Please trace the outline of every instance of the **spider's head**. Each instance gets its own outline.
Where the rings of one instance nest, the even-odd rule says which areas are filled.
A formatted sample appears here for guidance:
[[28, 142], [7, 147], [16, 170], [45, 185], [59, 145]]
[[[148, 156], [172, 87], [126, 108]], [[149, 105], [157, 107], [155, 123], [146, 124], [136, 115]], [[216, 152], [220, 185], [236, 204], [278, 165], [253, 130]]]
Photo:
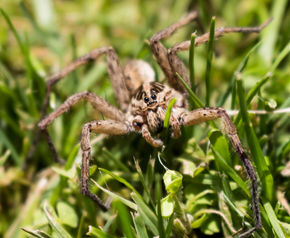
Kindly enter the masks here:
[[152, 108], [152, 109], [162, 101], [163, 96], [162, 98], [161, 92], [163, 91], [164, 87], [165, 86], [157, 82], [151, 82], [149, 83], [145, 83], [138, 88], [135, 93], [133, 98], [135, 99], [135, 105], [142, 109], [143, 110], [147, 108]]

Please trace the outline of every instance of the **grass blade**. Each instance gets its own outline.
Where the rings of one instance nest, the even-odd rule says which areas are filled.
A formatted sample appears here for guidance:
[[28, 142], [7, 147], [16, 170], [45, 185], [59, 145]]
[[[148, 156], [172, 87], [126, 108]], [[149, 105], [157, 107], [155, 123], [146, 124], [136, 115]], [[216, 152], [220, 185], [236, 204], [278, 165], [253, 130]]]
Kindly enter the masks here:
[[247, 195], [249, 197], [250, 197], [250, 193], [248, 187], [244, 181], [241, 178], [227, 161], [231, 159], [229, 158], [225, 159], [222, 155], [229, 155], [229, 152], [225, 153], [224, 150], [227, 147], [225, 138], [224, 138], [220, 132], [215, 130], [210, 133], [209, 136], [212, 146], [211, 146], [215, 159], [218, 164], [218, 168], [222, 171], [229, 175]]
[[200, 108], [204, 107], [204, 105], [199, 99], [196, 95], [190, 88], [187, 84], [178, 73], [176, 73], [178, 77], [178, 78], [182, 83], [184, 87], [185, 87], [189, 94], [191, 99], [192, 99], [193, 104], [194, 102], [195, 107]]
[[155, 213], [152, 212], [152, 211], [147, 205], [140, 197], [133, 193], [131, 194], [132, 198], [135, 202], [136, 203], [138, 208], [137, 207], [138, 212], [143, 219], [145, 223], [148, 227], [153, 233], [155, 235], [159, 235], [158, 226], [157, 228], [158, 223], [158, 219]]
[[137, 191], [131, 184], [121, 177], [105, 169], [101, 168], [99, 168], [99, 170], [111, 176], [118, 181], [123, 184], [138, 195], [138, 196], [142, 197]]
[[68, 232], [59, 224], [58, 219], [57, 217], [56, 217], [50, 212], [47, 210], [52, 210], [53, 212], [53, 208], [49, 206], [47, 202], [45, 202], [43, 208], [45, 214], [47, 219], [49, 222], [54, 231], [56, 231], [59, 236], [63, 238], [72, 238]]
[[147, 238], [148, 238], [148, 235], [146, 229], [145, 224], [142, 218], [139, 214], [136, 214], [134, 217], [132, 214], [134, 225], [135, 226], [138, 237]]
[[215, 34], [215, 17], [212, 17], [210, 27], [210, 31], [208, 44], [207, 55], [207, 61], [205, 77], [206, 89], [206, 106], [209, 106], [210, 104], [211, 92], [211, 70], [213, 53], [213, 49]]
[[[280, 53], [276, 58], [269, 71], [261, 80], [256, 83], [256, 84], [249, 92], [246, 99], [247, 105], [249, 105], [253, 99], [254, 97], [265, 83], [271, 78], [272, 78], [272, 75], [278, 66], [281, 62], [290, 52], [290, 41], [283, 49]], [[239, 112], [234, 121], [235, 125], [236, 123], [237, 125], [241, 118], [241, 113]], [[240, 77], [240, 74], [235, 74], [236, 77]]]
[[278, 238], [286, 238], [282, 230], [278, 220], [276, 216], [275, 212], [272, 207], [270, 203], [268, 202], [263, 203], [265, 210], [267, 214], [271, 224]]
[[272, 61], [274, 55], [274, 51], [275, 45], [279, 35], [279, 31], [281, 24], [284, 20], [284, 13], [286, 9], [287, 1], [288, 0], [280, 0], [279, 1], [275, 1], [271, 2], [273, 3], [271, 15], [273, 17], [273, 21], [267, 28], [263, 30], [262, 35], [263, 42], [261, 46], [260, 51], [261, 56], [265, 59], [265, 62], [269, 65]]
[[194, 93], [195, 91], [195, 78], [194, 61], [194, 56], [195, 40], [196, 35], [194, 32], [191, 36], [190, 44], [189, 55], [189, 75], [191, 84], [191, 88]]
[[21, 228], [22, 230], [31, 235], [38, 238], [48, 238], [52, 237], [50, 236], [44, 232], [42, 231], [36, 230], [32, 230], [28, 228]]
[[0, 129], [0, 138], [2, 143], [8, 148], [11, 153], [12, 158], [13, 158], [15, 163], [19, 166], [22, 166], [22, 159], [18, 153], [13, 145], [7, 137], [1, 127]]
[[123, 204], [122, 202], [117, 200], [113, 203], [113, 207], [118, 211], [118, 215], [122, 231], [125, 236], [125, 237], [129, 238], [133, 238], [137, 237], [133, 234], [131, 227], [131, 218], [129, 214], [129, 213], [126, 208]]
[[116, 238], [115, 236], [108, 234], [100, 229], [92, 226], [89, 226], [89, 230], [86, 234], [86, 235], [99, 238]]
[[164, 121], [164, 125], [163, 125], [165, 129], [166, 127], [166, 130], [169, 126], [170, 117], [172, 108], [176, 102], [176, 100], [174, 97], [169, 103], [167, 107], [166, 113]]
[[106, 193], [114, 199], [120, 200], [121, 201], [127, 206], [134, 210], [137, 210], [137, 208], [136, 204], [116, 194], [106, 189], [99, 185], [96, 181], [92, 180], [95, 185], [104, 192]]

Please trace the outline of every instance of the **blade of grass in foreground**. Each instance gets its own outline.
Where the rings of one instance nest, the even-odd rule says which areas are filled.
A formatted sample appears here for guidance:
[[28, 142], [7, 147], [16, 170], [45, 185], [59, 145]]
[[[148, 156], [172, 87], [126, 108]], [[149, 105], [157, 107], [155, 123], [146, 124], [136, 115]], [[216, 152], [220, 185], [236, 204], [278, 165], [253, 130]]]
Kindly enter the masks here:
[[131, 218], [129, 214], [129, 213], [126, 208], [123, 204], [122, 202], [117, 200], [113, 202], [113, 207], [118, 211], [118, 215], [122, 231], [123, 231], [123, 235], [128, 238], [133, 238], [137, 237], [133, 234], [131, 227]]
[[275, 49], [275, 45], [277, 41], [279, 34], [279, 30], [281, 26], [281, 24], [284, 20], [284, 13], [286, 10], [287, 0], [280, 0], [278, 1], [272, 1], [273, 4], [271, 13], [270, 13], [273, 18], [273, 22], [267, 27], [263, 30], [261, 34], [262, 36], [263, 42], [259, 51], [260, 51], [261, 56], [264, 58], [266, 63], [270, 64], [270, 63], [273, 59]]
[[[53, 214], [50, 211], [53, 211], [53, 213], [55, 213], [52, 207], [49, 204], [48, 206], [47, 200], [44, 204], [43, 209], [44, 212], [48, 221], [52, 228], [59, 236], [59, 237], [66, 238], [72, 238], [69, 233], [65, 230], [65, 228], [61, 226], [59, 222], [57, 217]], [[49, 211], [47, 210], [51, 210]]]
[[274, 196], [273, 185], [273, 178], [271, 173], [267, 165], [261, 148], [257, 137], [253, 129], [250, 124], [250, 120], [247, 112], [246, 99], [244, 94], [244, 90], [243, 86], [242, 81], [243, 80], [239, 79], [237, 81], [237, 90], [240, 106], [241, 113], [248, 143], [253, 159], [255, 162], [258, 174], [262, 182], [263, 192], [265, 196], [269, 201], [273, 201]]
[[227, 148], [227, 143], [225, 139], [219, 131], [215, 130], [212, 130], [209, 136], [210, 140], [212, 146], [211, 147], [217, 163], [220, 170], [224, 172], [230, 176], [247, 195], [249, 197], [250, 197], [250, 193], [247, 185], [246, 184], [236, 172], [227, 162], [230, 158], [226, 159], [222, 156], [226, 154], [229, 155], [231, 154], [229, 152], [225, 153], [223, 149]]
[[15, 163], [19, 166], [21, 167], [22, 165], [22, 160], [20, 156], [11, 142], [7, 136], [6, 136], [4, 131], [0, 128], [0, 137], [1, 141], [7, 148], [8, 149], [10, 150], [12, 158], [13, 158]]
[[137, 208], [136, 204], [122, 197], [121, 196], [114, 193], [106, 189], [101, 186], [95, 181], [91, 179], [96, 186], [104, 192], [106, 193], [114, 199], [120, 200], [121, 201], [127, 206], [134, 210], [137, 210]]
[[190, 44], [189, 55], [189, 75], [191, 84], [191, 88], [194, 93], [195, 91], [195, 78], [194, 61], [194, 57], [195, 39], [196, 35], [194, 32], [191, 36]]
[[286, 238], [280, 226], [279, 221], [276, 216], [275, 212], [272, 207], [270, 203], [268, 202], [264, 202], [263, 204], [266, 212], [270, 221], [271, 224], [278, 238]]
[[213, 49], [215, 34], [215, 17], [212, 17], [210, 27], [210, 31], [208, 44], [207, 57], [207, 62], [205, 75], [206, 91], [206, 106], [210, 106], [211, 90], [211, 70], [213, 53]]
[[153, 233], [155, 236], [159, 235], [158, 226], [157, 228], [158, 223], [158, 219], [156, 215], [147, 205], [140, 197], [133, 193], [130, 195], [137, 205], [138, 209], [137, 207], [138, 212], [143, 219], [145, 223]]
[[18, 88], [18, 92], [27, 110], [33, 117], [38, 119], [39, 115], [39, 111], [37, 107], [37, 102], [38, 102], [35, 97], [35, 91], [34, 84], [38, 85], [42, 85], [42, 87], [38, 87], [36, 91], [42, 92], [44, 87], [43, 88], [43, 82], [41, 78], [39, 76], [36, 70], [34, 69], [31, 55], [29, 51], [29, 45], [27, 37], [26, 35], [25, 41], [21, 39], [14, 26], [7, 13], [1, 8], [0, 7], [0, 11], [2, 15], [7, 23], [14, 36], [15, 37], [21, 52], [25, 60], [24, 60], [26, 68], [26, 74], [27, 86], [29, 90], [24, 90], [20, 88]]
[[112, 235], [108, 234], [100, 229], [92, 226], [89, 226], [89, 230], [86, 234], [86, 235], [99, 238], [118, 238]]
[[142, 218], [139, 214], [137, 214], [134, 216], [132, 215], [133, 220], [134, 224], [138, 237], [147, 238], [148, 238], [148, 234], [147, 233], [145, 224]]
[[190, 88], [187, 84], [178, 73], [175, 74], [179, 77], [178, 78], [182, 83], [184, 87], [185, 87], [189, 94], [191, 99], [192, 99], [193, 103], [194, 103], [195, 107], [200, 108], [204, 107], [204, 105], [199, 99], [196, 95]]
[[111, 176], [118, 181], [123, 184], [138, 195], [140, 197], [142, 197], [137, 191], [131, 184], [121, 177], [105, 169], [101, 168], [99, 168], [99, 170]]
[[21, 228], [22, 230], [31, 235], [38, 238], [51, 238], [51, 236], [42, 231], [29, 229], [30, 228]]
[[174, 97], [169, 103], [167, 107], [167, 108], [164, 121], [163, 124], [163, 130], [161, 135], [162, 141], [166, 144], [168, 143], [169, 135], [169, 129], [170, 119], [172, 108], [176, 102], [176, 100]]

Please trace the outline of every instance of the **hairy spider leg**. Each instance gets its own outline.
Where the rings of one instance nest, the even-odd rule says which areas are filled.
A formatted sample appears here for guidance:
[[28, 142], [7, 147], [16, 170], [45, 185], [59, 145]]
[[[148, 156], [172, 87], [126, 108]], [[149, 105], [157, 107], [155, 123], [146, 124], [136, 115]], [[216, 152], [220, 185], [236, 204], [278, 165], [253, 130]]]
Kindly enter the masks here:
[[[44, 118], [47, 112], [47, 109], [49, 105], [49, 100], [52, 88], [57, 83], [63, 78], [79, 67], [92, 61], [94, 61], [104, 54], [106, 55], [107, 59], [107, 65], [108, 71], [113, 89], [115, 97], [122, 111], [125, 112], [128, 106], [130, 100], [129, 93], [126, 87], [125, 83], [125, 79], [123, 71], [119, 63], [117, 55], [114, 49], [110, 47], [103, 47], [97, 48], [91, 51], [87, 54], [80, 57], [61, 70], [61, 71], [48, 77], [46, 81], [46, 92], [40, 115], [40, 121]], [[29, 151], [26, 159], [26, 163], [30, 160], [34, 153], [40, 138], [40, 132], [37, 127], [34, 128], [35, 134], [34, 139]]]
[[132, 130], [129, 125], [124, 122], [112, 120], [101, 120], [97, 121], [87, 122], [83, 127], [82, 132], [81, 142], [82, 156], [81, 182], [81, 190], [84, 195], [90, 198], [98, 204], [102, 209], [106, 210], [111, 206], [104, 204], [98, 196], [92, 193], [89, 189], [89, 183], [88, 185], [89, 177], [89, 162], [91, 157], [91, 153], [90, 134], [93, 132], [98, 133], [102, 133], [112, 135], [122, 135], [130, 133]]
[[[119, 110], [100, 97], [92, 93], [88, 92], [80, 92], [82, 93], [77, 93], [71, 96], [62, 104], [54, 111], [37, 124], [41, 130], [42, 130], [48, 142], [50, 148], [57, 161], [61, 161], [60, 160], [54, 145], [48, 133], [47, 128], [54, 120], [62, 114], [68, 111], [70, 108], [83, 99], [87, 101], [98, 111], [107, 117], [116, 121], [120, 123], [125, 120], [125, 115]], [[103, 209], [106, 207], [96, 195], [92, 195], [90, 192], [83, 192], [83, 183], [84, 179], [82, 177], [82, 188], [83, 194], [89, 197], [99, 205]], [[85, 156], [87, 152], [82, 154]], [[86, 191], [89, 191], [88, 186]], [[87, 160], [86, 163], [90, 163]], [[82, 171], [83, 169], [83, 165], [82, 165]], [[88, 158], [90, 157], [85, 157]]]
[[[189, 50], [190, 46], [190, 40], [186, 40], [188, 41], [181, 42], [175, 45], [171, 48], [168, 51], [168, 60], [172, 70], [173, 74], [174, 74], [176, 75], [176, 71], [190, 86], [188, 77], [189, 77], [188, 71], [184, 64], [179, 58], [176, 54], [181, 51]], [[257, 27], [221, 27], [215, 30], [215, 36], [214, 34], [215, 39], [221, 37], [226, 34], [231, 33], [258, 33], [262, 30], [271, 22], [272, 18], [269, 18], [268, 20], [261, 25]], [[196, 47], [204, 43], [208, 42], [209, 38], [209, 32], [208, 32], [204, 34], [195, 38], [195, 47]]]
[[[198, 17], [197, 11], [193, 11], [188, 14], [175, 23], [171, 25], [167, 28], [153, 35], [150, 40], [150, 45], [153, 53], [156, 59], [162, 70], [165, 75], [168, 82], [171, 87], [183, 93], [186, 93], [186, 90], [182, 84], [178, 79], [175, 72], [173, 71], [170, 63], [168, 57], [167, 48], [162, 44], [161, 40], [169, 37], [173, 34], [180, 28], [186, 25]], [[181, 71], [187, 72], [186, 67], [182, 61], [177, 57], [176, 62], [181, 67]], [[189, 86], [190, 82], [187, 75], [184, 79]], [[185, 76], [185, 73], [181, 74]]]

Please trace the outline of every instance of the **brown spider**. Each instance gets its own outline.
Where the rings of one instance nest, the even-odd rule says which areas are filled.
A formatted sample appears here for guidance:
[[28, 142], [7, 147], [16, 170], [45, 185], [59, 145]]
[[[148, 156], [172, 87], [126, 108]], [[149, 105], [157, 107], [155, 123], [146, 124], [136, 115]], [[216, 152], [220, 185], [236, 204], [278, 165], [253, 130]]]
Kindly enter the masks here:
[[[176, 72], [190, 85], [187, 68], [177, 55], [178, 51], [189, 50], [190, 41], [181, 42], [168, 50], [162, 45], [161, 40], [170, 36], [179, 28], [197, 18], [197, 12], [194, 11], [170, 26], [154, 35], [150, 40], [152, 51], [157, 61], [164, 73], [169, 86], [155, 82], [154, 70], [143, 60], [132, 60], [127, 63], [123, 70], [119, 64], [116, 52], [112, 47], [103, 47], [95, 49], [86, 55], [79, 58], [59, 72], [48, 79], [46, 96], [42, 111], [44, 115], [48, 105], [49, 97], [53, 85], [78, 67], [98, 58], [102, 55], [106, 54], [108, 70], [115, 96], [119, 104], [121, 111], [100, 97], [90, 92], [80, 92], [71, 96], [54, 111], [37, 124], [47, 137], [48, 142], [56, 157], [58, 156], [46, 129], [56, 118], [68, 110], [82, 99], [88, 100], [94, 108], [108, 118], [107, 120], [99, 120], [88, 122], [83, 126], [81, 138], [82, 161], [81, 176], [81, 190], [84, 195], [89, 197], [104, 209], [109, 209], [98, 196], [90, 192], [88, 183], [89, 175], [89, 163], [91, 155], [90, 134], [93, 132], [114, 135], [122, 135], [134, 132], [141, 134], [148, 143], [155, 147], [162, 147], [164, 142], [151, 136], [151, 132], [157, 134], [162, 131], [166, 111], [169, 102], [175, 97], [176, 102], [172, 109], [169, 122], [172, 130], [171, 136], [177, 139], [181, 134], [180, 127], [193, 125], [215, 119], [221, 118], [225, 125], [225, 130], [234, 148], [241, 160], [251, 181], [252, 204], [255, 226], [240, 236], [246, 236], [262, 226], [259, 208], [259, 200], [257, 188], [257, 178], [252, 165], [243, 149], [235, 127], [224, 109], [220, 108], [202, 108], [191, 111], [188, 110], [187, 93], [184, 87], [177, 78]], [[252, 32], [259, 32], [270, 22], [268, 21], [259, 27], [242, 27], [220, 28], [215, 31], [215, 38], [219, 37], [226, 33], [241, 32], [247, 33]], [[197, 46], [208, 41], [208, 33], [195, 38], [195, 45]]]

